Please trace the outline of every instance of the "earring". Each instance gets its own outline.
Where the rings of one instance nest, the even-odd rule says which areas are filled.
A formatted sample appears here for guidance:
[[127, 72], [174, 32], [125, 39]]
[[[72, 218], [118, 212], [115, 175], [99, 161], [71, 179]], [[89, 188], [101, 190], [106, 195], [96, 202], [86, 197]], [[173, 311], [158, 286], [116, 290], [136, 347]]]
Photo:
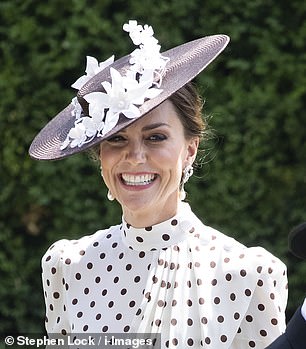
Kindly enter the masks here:
[[182, 175], [180, 187], [179, 197], [181, 201], [185, 200], [186, 196], [186, 193], [184, 189], [184, 185], [189, 179], [193, 174], [193, 169], [192, 165], [188, 164], [184, 169]]
[[113, 201], [115, 199], [111, 192], [110, 191], [109, 189], [107, 195], [108, 200]]
[[182, 179], [182, 183], [185, 184], [193, 174], [193, 169], [192, 164], [191, 166], [190, 164], [186, 166], [183, 171]]

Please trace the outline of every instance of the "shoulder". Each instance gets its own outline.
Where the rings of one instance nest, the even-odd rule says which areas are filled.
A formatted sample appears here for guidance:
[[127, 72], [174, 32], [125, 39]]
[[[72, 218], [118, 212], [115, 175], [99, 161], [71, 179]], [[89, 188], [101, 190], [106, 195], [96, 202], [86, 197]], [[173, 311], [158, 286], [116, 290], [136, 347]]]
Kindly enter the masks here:
[[264, 275], [282, 277], [286, 278], [286, 266], [280, 259], [264, 248], [259, 246], [252, 247], [248, 247], [231, 237], [211, 227], [204, 224], [198, 220], [196, 229], [202, 246], [206, 246], [207, 253], [211, 254], [222, 268], [223, 270], [230, 269], [233, 271], [239, 271], [243, 270], [255, 276]]
[[93, 234], [84, 236], [78, 239], [74, 239], [70, 240], [66, 239], [62, 239], [55, 242], [49, 247], [43, 256], [41, 261], [43, 269], [47, 265], [55, 264], [59, 264], [68, 265], [78, 263], [82, 256], [90, 252], [91, 249], [95, 249], [102, 244], [106, 244], [105, 243], [111, 235], [115, 235], [120, 233], [119, 225], [117, 226], [113, 226], [107, 229], [99, 230]]

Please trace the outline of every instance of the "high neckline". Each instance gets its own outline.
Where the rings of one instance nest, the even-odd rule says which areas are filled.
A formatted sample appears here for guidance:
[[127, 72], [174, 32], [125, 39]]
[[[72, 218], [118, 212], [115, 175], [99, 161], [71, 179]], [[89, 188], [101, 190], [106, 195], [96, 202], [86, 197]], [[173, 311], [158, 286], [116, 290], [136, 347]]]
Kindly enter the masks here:
[[180, 202], [178, 206], [178, 210], [176, 215], [165, 221], [152, 226], [141, 228], [136, 228], [132, 226], [123, 219], [122, 220], [122, 238], [125, 245], [132, 250], [143, 251], [151, 251], [163, 249], [176, 244], [184, 240], [188, 232], [192, 231], [193, 226], [191, 217], [192, 212], [188, 203]]

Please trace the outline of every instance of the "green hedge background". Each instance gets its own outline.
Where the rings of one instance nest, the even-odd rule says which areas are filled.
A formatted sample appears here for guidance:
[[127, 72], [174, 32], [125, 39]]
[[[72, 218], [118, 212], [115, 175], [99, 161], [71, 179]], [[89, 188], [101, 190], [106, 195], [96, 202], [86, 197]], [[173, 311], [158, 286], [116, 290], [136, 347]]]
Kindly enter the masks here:
[[44, 307], [40, 276], [40, 258], [51, 243], [63, 237], [75, 238], [120, 221], [121, 217], [119, 205], [107, 201], [105, 187], [100, 178], [98, 166], [93, 164], [84, 153], [59, 162], [38, 162], [29, 158], [27, 151], [33, 137], [43, 125], [68, 104], [74, 95], [74, 90], [69, 86], [84, 72], [86, 55], [92, 55], [102, 60], [114, 53], [117, 58], [131, 51], [130, 41], [121, 28], [129, 18], [152, 25], [164, 50], [189, 40], [215, 33], [225, 33], [231, 36], [231, 43], [222, 55], [196, 80], [206, 102], [205, 113], [210, 116], [210, 125], [215, 135], [214, 139], [203, 145], [202, 163], [187, 188], [191, 205], [204, 222], [238, 239], [249, 246], [260, 244], [287, 263], [289, 275], [289, 294], [288, 319], [304, 297], [306, 282], [306, 264], [287, 252], [287, 233], [296, 225], [306, 220], [306, 51], [306, 1], [241, 0], [128, 0], [49, 0], [0, 0], [0, 7], [0, 262], [0, 333], [15, 332], [38, 332], [44, 329]]

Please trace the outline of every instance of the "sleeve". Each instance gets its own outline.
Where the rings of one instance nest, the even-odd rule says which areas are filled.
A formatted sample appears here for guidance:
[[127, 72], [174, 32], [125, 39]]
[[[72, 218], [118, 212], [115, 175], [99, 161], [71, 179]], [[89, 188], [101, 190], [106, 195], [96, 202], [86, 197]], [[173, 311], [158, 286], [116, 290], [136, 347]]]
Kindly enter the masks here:
[[66, 300], [66, 289], [67, 285], [64, 273], [64, 263], [68, 261], [63, 261], [63, 252], [69, 240], [60, 240], [51, 246], [46, 252], [41, 261], [42, 267], [42, 283], [44, 292], [46, 312], [45, 323], [45, 327], [48, 334], [55, 333], [65, 335], [70, 332], [70, 328], [68, 318]]
[[241, 349], [252, 348], [261, 349], [265, 348], [275, 339], [284, 332], [286, 327], [285, 314], [285, 310], [287, 302], [288, 288], [286, 266], [278, 259], [262, 248], [257, 247], [249, 249], [256, 253], [256, 257], [252, 262], [255, 275], [257, 282], [248, 308], [241, 323], [236, 336], [232, 344], [231, 349]]

